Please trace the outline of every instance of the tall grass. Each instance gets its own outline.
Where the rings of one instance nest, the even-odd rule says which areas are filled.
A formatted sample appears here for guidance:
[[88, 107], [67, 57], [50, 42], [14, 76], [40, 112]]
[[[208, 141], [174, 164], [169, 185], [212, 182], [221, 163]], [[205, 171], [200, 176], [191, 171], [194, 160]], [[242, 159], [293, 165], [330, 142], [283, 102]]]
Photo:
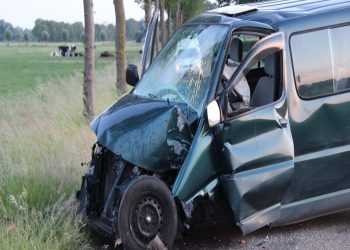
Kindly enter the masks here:
[[[84, 120], [82, 113], [82, 74], [77, 74], [72, 77], [63, 79], [55, 78], [45, 84], [39, 85], [35, 90], [0, 96], [0, 240], [0, 249], [76, 249], [88, 244], [80, 230], [82, 225], [73, 219], [75, 207], [74, 202], [74, 191], [78, 189], [80, 184], [80, 177], [84, 171], [84, 167], [79, 166], [82, 161], [88, 161], [90, 157], [90, 148], [96, 138]], [[95, 99], [96, 113], [100, 112], [113, 102], [116, 98], [114, 83], [115, 79], [114, 67], [110, 66], [96, 73]]]

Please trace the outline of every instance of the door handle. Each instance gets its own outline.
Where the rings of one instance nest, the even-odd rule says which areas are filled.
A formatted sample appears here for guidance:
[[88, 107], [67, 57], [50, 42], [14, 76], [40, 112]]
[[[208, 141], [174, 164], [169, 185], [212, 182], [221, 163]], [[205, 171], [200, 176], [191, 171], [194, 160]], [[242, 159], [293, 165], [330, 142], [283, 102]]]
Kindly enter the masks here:
[[279, 121], [279, 123], [282, 128], [286, 128], [288, 124], [288, 120], [285, 118], [280, 118]]

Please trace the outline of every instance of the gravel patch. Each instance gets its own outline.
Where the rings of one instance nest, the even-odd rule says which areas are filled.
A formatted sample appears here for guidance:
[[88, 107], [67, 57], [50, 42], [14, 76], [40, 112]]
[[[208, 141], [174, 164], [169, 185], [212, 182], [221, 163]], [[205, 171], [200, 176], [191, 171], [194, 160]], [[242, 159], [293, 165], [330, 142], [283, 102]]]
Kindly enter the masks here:
[[243, 236], [239, 230], [233, 224], [227, 225], [210, 225], [196, 227], [190, 235], [186, 236], [184, 242], [176, 246], [176, 249], [184, 249], [188, 250], [203, 249], [203, 250], [210, 249], [279, 249], [287, 250], [290, 249], [330, 249], [334, 250], [343, 249], [350, 249], [350, 211], [347, 211], [296, 224], [273, 228], [265, 227], [253, 233]]

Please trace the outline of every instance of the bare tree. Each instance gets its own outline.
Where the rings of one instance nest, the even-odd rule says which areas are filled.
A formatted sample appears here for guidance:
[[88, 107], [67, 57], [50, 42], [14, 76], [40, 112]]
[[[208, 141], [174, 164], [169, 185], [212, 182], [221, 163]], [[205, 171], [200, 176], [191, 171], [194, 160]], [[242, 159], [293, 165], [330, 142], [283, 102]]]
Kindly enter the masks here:
[[[155, 37], [156, 53], [157, 55], [160, 50], [159, 37], [159, 31], [157, 26]], [[159, 0], [154, 0], [155, 8], [157, 10], [159, 10]]]
[[[169, 40], [172, 35], [172, 23], [173, 13], [177, 13], [176, 12], [177, 3], [180, 1], [176, 0], [165, 0], [165, 4], [167, 12], [168, 17], [167, 22], [167, 40]], [[176, 20], [175, 23], [176, 25]]]
[[125, 70], [126, 68], [126, 57], [125, 46], [126, 40], [125, 35], [126, 37], [125, 16], [124, 4], [123, 0], [114, 0], [115, 11], [116, 19], [116, 25], [115, 40], [116, 56], [117, 78], [116, 86], [117, 90], [117, 93], [124, 93], [127, 91], [126, 82]]
[[177, 31], [180, 28], [181, 24], [181, 4], [180, 0], [177, 4], [176, 9], [176, 20], [175, 25]]
[[84, 41], [85, 47], [85, 60], [84, 77], [83, 94], [84, 110], [83, 114], [86, 119], [91, 120], [94, 116], [93, 88], [94, 68], [94, 25], [93, 8], [93, 4], [92, 0], [83, 0], [84, 4], [85, 33], [85, 37]]
[[169, 40], [172, 34], [171, 23], [171, 17], [172, 15], [171, 8], [168, 8], [167, 12], [168, 16], [167, 23], [167, 40]]
[[165, 15], [164, 17], [165, 11], [165, 0], [159, 0], [160, 18], [160, 42], [162, 46], [163, 47], [166, 41], [166, 34], [165, 19]]
[[149, 24], [151, 20], [152, 2], [151, 0], [144, 0], [144, 4], [145, 16], [145, 26], [147, 30]]

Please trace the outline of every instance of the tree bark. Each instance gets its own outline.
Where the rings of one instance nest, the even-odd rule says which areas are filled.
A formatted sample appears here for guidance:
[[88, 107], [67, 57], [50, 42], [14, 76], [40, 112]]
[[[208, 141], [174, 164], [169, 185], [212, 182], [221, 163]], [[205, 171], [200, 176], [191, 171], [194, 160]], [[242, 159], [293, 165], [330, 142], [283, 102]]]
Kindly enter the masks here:
[[148, 26], [151, 20], [151, 13], [152, 5], [151, 0], [144, 0], [144, 4], [145, 16], [145, 27], [147, 31], [148, 27]]
[[180, 23], [179, 28], [183, 25], [184, 21], [184, 12], [182, 8], [180, 10]]
[[171, 16], [172, 14], [170, 8], [167, 10], [168, 17], [167, 22], [167, 40], [169, 40], [172, 34], [171, 31], [172, 33], [171, 28]]
[[164, 0], [159, 0], [160, 18], [160, 40], [162, 47], [165, 45], [166, 39], [166, 35], [165, 18], [165, 4]]
[[125, 21], [125, 13], [123, 0], [114, 0], [115, 11], [116, 19], [115, 41], [116, 55], [116, 59], [117, 77], [116, 86], [117, 94], [122, 94], [127, 91], [126, 82], [126, 59], [125, 48], [126, 40], [125, 36], [126, 32]]
[[83, 0], [84, 6], [85, 35], [84, 43], [85, 45], [85, 64], [84, 73], [83, 96], [84, 109], [83, 114], [87, 120], [91, 120], [94, 116], [93, 88], [94, 68], [94, 25], [93, 8], [93, 4], [92, 0]]
[[[159, 31], [158, 26], [155, 31], [156, 32], [155, 41], [156, 54], [158, 54], [159, 50], [160, 52], [159, 36]], [[154, 0], [155, 5], [155, 9], [158, 10], [159, 10], [159, 0]]]
[[177, 3], [176, 16], [176, 22], [175, 27], [176, 25], [176, 29], [177, 31], [180, 27], [181, 13], [181, 6], [180, 2]]

